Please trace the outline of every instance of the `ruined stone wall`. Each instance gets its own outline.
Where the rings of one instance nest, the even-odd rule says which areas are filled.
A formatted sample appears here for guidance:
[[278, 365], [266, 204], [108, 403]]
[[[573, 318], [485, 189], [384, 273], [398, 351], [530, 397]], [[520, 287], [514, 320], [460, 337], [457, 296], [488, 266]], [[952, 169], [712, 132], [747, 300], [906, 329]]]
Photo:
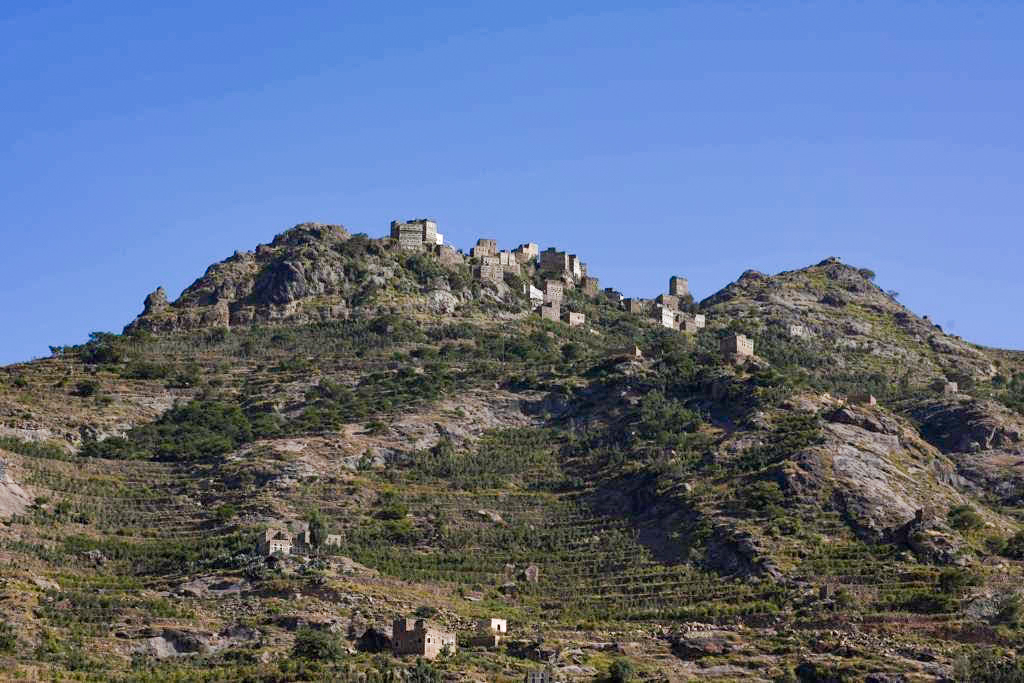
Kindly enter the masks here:
[[631, 298], [623, 299], [623, 302], [627, 311], [634, 314], [645, 314], [650, 308], [650, 301], [643, 299]]
[[557, 300], [552, 302], [547, 302], [542, 305], [540, 310], [542, 318], [554, 322], [560, 322], [560, 304]]
[[753, 341], [745, 336], [739, 334], [735, 334], [724, 337], [720, 343], [720, 349], [722, 353], [726, 355], [747, 356], [753, 355]]

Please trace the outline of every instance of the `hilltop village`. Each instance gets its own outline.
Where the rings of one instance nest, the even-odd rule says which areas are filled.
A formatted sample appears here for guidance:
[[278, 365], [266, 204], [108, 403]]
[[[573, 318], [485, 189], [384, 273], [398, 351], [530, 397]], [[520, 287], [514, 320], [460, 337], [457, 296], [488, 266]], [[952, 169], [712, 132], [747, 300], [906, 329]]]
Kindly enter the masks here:
[[[588, 267], [577, 255], [549, 247], [541, 251], [537, 243], [524, 243], [511, 250], [500, 250], [496, 239], [480, 238], [468, 255], [445, 243], [436, 221], [426, 218], [404, 221], [391, 221], [390, 237], [405, 249], [422, 251], [433, 254], [445, 265], [469, 264], [477, 280], [496, 284], [505, 283], [507, 279], [519, 285], [530, 300], [534, 311], [543, 319], [576, 327], [586, 325], [585, 313], [573, 310], [566, 302], [566, 291], [578, 289], [587, 297], [604, 297], [629, 313], [650, 319], [656, 324], [687, 334], [698, 334], [706, 325], [705, 315], [697, 313], [686, 277], [676, 275], [669, 277], [668, 290], [653, 299], [627, 298], [612, 288], [599, 289], [599, 280], [588, 272]], [[722, 339], [720, 349], [723, 355], [737, 361], [754, 355], [753, 341], [744, 335], [734, 334]], [[790, 330], [791, 336], [806, 336], [806, 330], [795, 324]]]

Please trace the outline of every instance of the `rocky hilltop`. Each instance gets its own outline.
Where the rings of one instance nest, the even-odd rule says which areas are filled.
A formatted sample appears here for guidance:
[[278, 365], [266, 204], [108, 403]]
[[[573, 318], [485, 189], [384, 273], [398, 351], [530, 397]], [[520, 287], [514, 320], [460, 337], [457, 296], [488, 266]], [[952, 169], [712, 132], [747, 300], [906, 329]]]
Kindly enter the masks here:
[[[773, 276], [751, 271], [699, 303], [677, 274], [655, 300], [604, 290], [576, 255], [527, 243], [505, 252], [485, 238], [468, 254], [445, 245], [433, 221], [393, 222], [389, 238], [354, 235], [337, 225], [303, 224], [212, 266], [173, 302], [158, 288], [122, 334], [95, 333], [85, 344], [54, 348], [53, 357], [0, 369], [0, 601], [0, 668], [8, 677], [75, 676], [100, 680], [521, 680], [545, 670], [556, 680], [1008, 680], [1021, 639], [1024, 354], [972, 345], [916, 315], [874, 283], [875, 273], [834, 260]], [[427, 636], [456, 646], [419, 652], [394, 618], [425, 619]]]

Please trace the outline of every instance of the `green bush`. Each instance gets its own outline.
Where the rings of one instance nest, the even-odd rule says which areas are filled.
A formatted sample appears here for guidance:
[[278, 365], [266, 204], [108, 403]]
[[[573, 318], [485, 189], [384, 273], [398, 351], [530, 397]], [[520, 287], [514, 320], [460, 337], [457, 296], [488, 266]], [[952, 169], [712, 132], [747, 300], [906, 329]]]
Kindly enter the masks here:
[[15, 437], [0, 437], [0, 448], [29, 457], [56, 459], [57, 460], [68, 460], [70, 455], [59, 445], [52, 443], [44, 442], [24, 441]]
[[959, 657], [954, 663], [954, 680], [965, 683], [1024, 683], [1024, 659], [1007, 655], [997, 649], [991, 648], [976, 651], [968, 655]]
[[948, 523], [955, 529], [962, 531], [976, 530], [984, 526], [984, 520], [970, 505], [960, 505], [951, 508], [947, 515]]
[[979, 585], [981, 582], [979, 577], [971, 571], [967, 569], [955, 568], [951, 567], [942, 570], [939, 576], [938, 581], [939, 589], [946, 594], [956, 594], [968, 587]]
[[143, 361], [137, 361], [128, 365], [123, 372], [122, 376], [129, 379], [147, 380], [162, 379], [167, 378], [171, 372], [171, 367], [165, 364]]
[[6, 622], [0, 622], [0, 652], [7, 653], [14, 652], [17, 645], [17, 634], [15, 628], [10, 624]]
[[93, 396], [98, 393], [100, 385], [96, 380], [89, 379], [77, 382], [72, 393], [77, 396], [85, 398]]
[[1019, 532], [1008, 539], [1002, 552], [1003, 555], [1011, 559], [1018, 560], [1024, 560], [1024, 532]]
[[343, 653], [343, 648], [337, 636], [327, 631], [321, 631], [308, 628], [302, 628], [297, 632], [292, 652], [293, 657], [312, 660], [329, 661], [340, 659]]
[[772, 480], [762, 480], [754, 482], [739, 491], [739, 499], [747, 509], [755, 511], [763, 511], [773, 506], [778, 506], [782, 504], [784, 497], [778, 483]]
[[238, 512], [236, 507], [230, 504], [223, 504], [214, 509], [214, 518], [219, 522], [223, 524], [229, 522], [237, 516]]
[[822, 441], [822, 434], [819, 420], [816, 416], [805, 414], [788, 414], [783, 416], [768, 436], [764, 444], [749, 449], [733, 462], [733, 467], [741, 471], [749, 471], [761, 469], [785, 460], [801, 450]]
[[955, 611], [955, 601], [951, 596], [944, 594], [938, 594], [923, 590], [918, 590], [906, 594], [891, 603], [890, 607], [898, 611], [905, 611], [924, 614], [949, 613]]
[[635, 669], [631, 663], [625, 659], [618, 659], [612, 663], [609, 672], [610, 680], [614, 683], [626, 683], [635, 679]]
[[165, 461], [187, 461], [211, 458], [224, 454], [255, 438], [251, 424], [239, 406], [232, 402], [213, 399], [197, 399], [185, 405], [170, 409], [155, 422], [132, 429], [125, 438], [110, 438], [103, 441], [90, 441], [83, 446], [82, 456], [118, 459], [152, 458]]

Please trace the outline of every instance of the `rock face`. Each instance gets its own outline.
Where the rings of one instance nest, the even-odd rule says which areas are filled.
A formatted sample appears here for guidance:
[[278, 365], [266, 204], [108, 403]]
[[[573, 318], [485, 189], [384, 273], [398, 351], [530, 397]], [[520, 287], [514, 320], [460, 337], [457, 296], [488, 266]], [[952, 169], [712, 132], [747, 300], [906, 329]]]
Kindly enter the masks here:
[[0, 519], [6, 519], [14, 515], [22, 514], [31, 502], [28, 494], [18, 483], [13, 480], [7, 470], [7, 463], [0, 457]]
[[[341, 226], [305, 222], [277, 236], [270, 244], [258, 246], [253, 252], [239, 252], [210, 268], [170, 304], [162, 287], [147, 296], [142, 314], [124, 329], [157, 332], [270, 324], [303, 324], [347, 319], [357, 310], [372, 316], [380, 306], [396, 307], [450, 316], [462, 303], [474, 297], [468, 286], [469, 271], [462, 258], [440, 258], [454, 253], [449, 247], [440, 254], [411, 254], [398, 248], [388, 239], [370, 239], [363, 235], [352, 236]], [[486, 288], [481, 296], [501, 300], [510, 293], [505, 284], [499, 284], [498, 293]]]
[[169, 305], [164, 288], [161, 286], [151, 293], [145, 298], [143, 316], [159, 314], [166, 309]]
[[945, 452], [975, 452], [984, 450], [1024, 448], [1022, 437], [1024, 433], [1024, 419], [994, 401], [952, 398], [930, 401], [918, 406], [912, 413], [913, 417], [921, 423], [921, 433], [931, 443]]

